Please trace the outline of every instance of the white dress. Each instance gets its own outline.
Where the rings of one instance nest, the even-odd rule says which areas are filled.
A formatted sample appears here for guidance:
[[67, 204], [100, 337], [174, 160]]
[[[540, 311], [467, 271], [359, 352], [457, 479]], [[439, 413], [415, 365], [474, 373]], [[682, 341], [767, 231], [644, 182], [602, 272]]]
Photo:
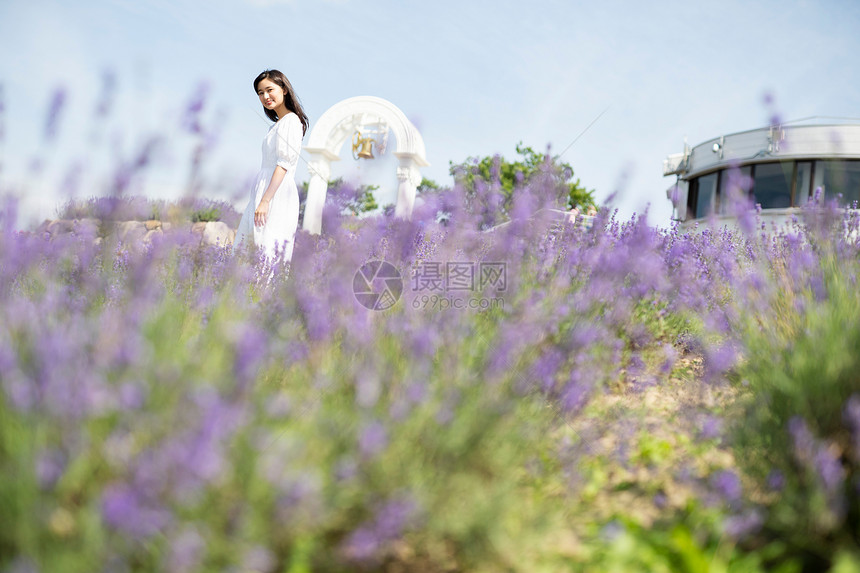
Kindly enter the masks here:
[[[233, 246], [234, 250], [246, 239], [253, 240], [253, 244], [262, 247], [268, 257], [274, 257], [278, 249], [283, 248], [283, 258], [286, 262], [291, 259], [299, 215], [299, 197], [295, 179], [295, 173], [301, 148], [303, 133], [302, 124], [296, 113], [289, 113], [271, 126], [262, 143], [262, 164], [250, 192], [249, 202], [244, 212], [235, 236]], [[271, 200], [265, 225], [257, 227], [254, 223], [254, 213], [271, 181], [274, 170], [278, 164], [287, 170], [284, 178]]]

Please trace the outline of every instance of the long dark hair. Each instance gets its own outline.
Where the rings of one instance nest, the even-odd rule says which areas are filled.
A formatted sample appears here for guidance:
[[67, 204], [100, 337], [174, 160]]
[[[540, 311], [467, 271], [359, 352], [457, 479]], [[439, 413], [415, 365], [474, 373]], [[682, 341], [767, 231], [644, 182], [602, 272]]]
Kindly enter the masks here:
[[[309, 126], [308, 118], [302, 107], [300, 102], [293, 89], [292, 85], [284, 74], [277, 70], [272, 69], [264, 71], [256, 77], [253, 84], [255, 93], [257, 93], [258, 85], [262, 80], [267, 79], [283, 88], [285, 93], [284, 100], [285, 105], [288, 110], [294, 112], [299, 118], [303, 127], [303, 135], [305, 134]], [[268, 118], [275, 122], [279, 119], [274, 110], [264, 108], [264, 112]]]

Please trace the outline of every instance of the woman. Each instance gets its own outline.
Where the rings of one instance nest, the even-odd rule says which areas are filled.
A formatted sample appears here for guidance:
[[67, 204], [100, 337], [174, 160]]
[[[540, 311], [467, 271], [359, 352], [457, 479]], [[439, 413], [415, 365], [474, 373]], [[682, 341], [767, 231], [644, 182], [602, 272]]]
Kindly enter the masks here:
[[299, 197], [295, 179], [295, 174], [303, 137], [308, 127], [308, 119], [289, 81], [283, 73], [277, 70], [265, 70], [254, 81], [254, 88], [263, 106], [266, 116], [274, 122], [263, 140], [262, 147], [262, 164], [251, 190], [249, 202], [244, 212], [233, 243], [234, 250], [249, 237], [253, 240], [253, 244], [263, 248], [267, 257], [273, 257], [283, 248], [283, 260], [289, 261], [292, 255], [299, 214]]

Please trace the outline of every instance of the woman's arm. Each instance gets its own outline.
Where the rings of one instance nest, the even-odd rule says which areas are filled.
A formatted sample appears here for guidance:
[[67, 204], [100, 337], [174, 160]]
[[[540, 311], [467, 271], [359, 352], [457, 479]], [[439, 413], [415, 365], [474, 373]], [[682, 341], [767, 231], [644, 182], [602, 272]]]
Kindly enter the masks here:
[[279, 165], [276, 165], [269, 185], [255, 211], [255, 225], [265, 225], [271, 200], [287, 173], [285, 168]]

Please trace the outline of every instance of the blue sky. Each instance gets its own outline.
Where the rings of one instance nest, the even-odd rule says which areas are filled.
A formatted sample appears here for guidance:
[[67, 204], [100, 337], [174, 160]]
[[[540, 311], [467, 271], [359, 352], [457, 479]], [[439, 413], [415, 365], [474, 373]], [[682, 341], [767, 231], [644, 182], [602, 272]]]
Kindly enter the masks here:
[[[99, 193], [113, 164], [131, 157], [150, 134], [161, 133], [167, 140], [138, 190], [154, 197], [170, 198], [181, 194], [187, 183], [194, 136], [180, 129], [183, 111], [193, 96], [206, 90], [203, 126], [217, 134], [214, 147], [204, 162], [205, 195], [245, 206], [248, 180], [260, 166], [260, 143], [268, 127], [251, 84], [261, 70], [274, 67], [288, 74], [313, 123], [331, 105], [353, 95], [376, 95], [399, 106], [421, 131], [431, 165], [422, 172], [439, 183], [450, 184], [448, 162], [497, 152], [513, 159], [516, 142], [560, 152], [601, 112], [607, 111], [562, 157], [600, 200], [619, 190], [617, 205], [625, 217], [651, 204], [650, 221], [665, 224], [672, 213], [664, 191], [673, 182], [660, 173], [665, 155], [681, 151], [685, 135], [691, 145], [719, 135], [766, 125], [773, 112], [788, 120], [812, 115], [860, 117], [860, 2], [838, 0], [603, 2], [557, 1], [435, 2], [332, 0], [214, 0], [205, 3], [182, 0], [83, 0], [77, 3], [7, 0], [0, 3], [0, 79], [3, 101], [0, 186], [25, 197], [23, 213], [32, 221], [51, 217], [69, 188], [82, 198]], [[346, 146], [332, 174], [382, 186], [379, 202], [393, 202], [394, 162], [390, 156], [357, 165]], [[116, 74], [114, 104], [106, 120], [93, 118], [106, 69]], [[46, 117], [53, 91], [61, 86], [68, 93], [54, 136], [46, 137]], [[63, 184], [77, 171], [77, 189]], [[308, 179], [301, 161], [296, 180]], [[764, 104], [764, 94], [773, 94], [773, 105]], [[33, 169], [34, 158], [41, 158], [42, 170]]]

